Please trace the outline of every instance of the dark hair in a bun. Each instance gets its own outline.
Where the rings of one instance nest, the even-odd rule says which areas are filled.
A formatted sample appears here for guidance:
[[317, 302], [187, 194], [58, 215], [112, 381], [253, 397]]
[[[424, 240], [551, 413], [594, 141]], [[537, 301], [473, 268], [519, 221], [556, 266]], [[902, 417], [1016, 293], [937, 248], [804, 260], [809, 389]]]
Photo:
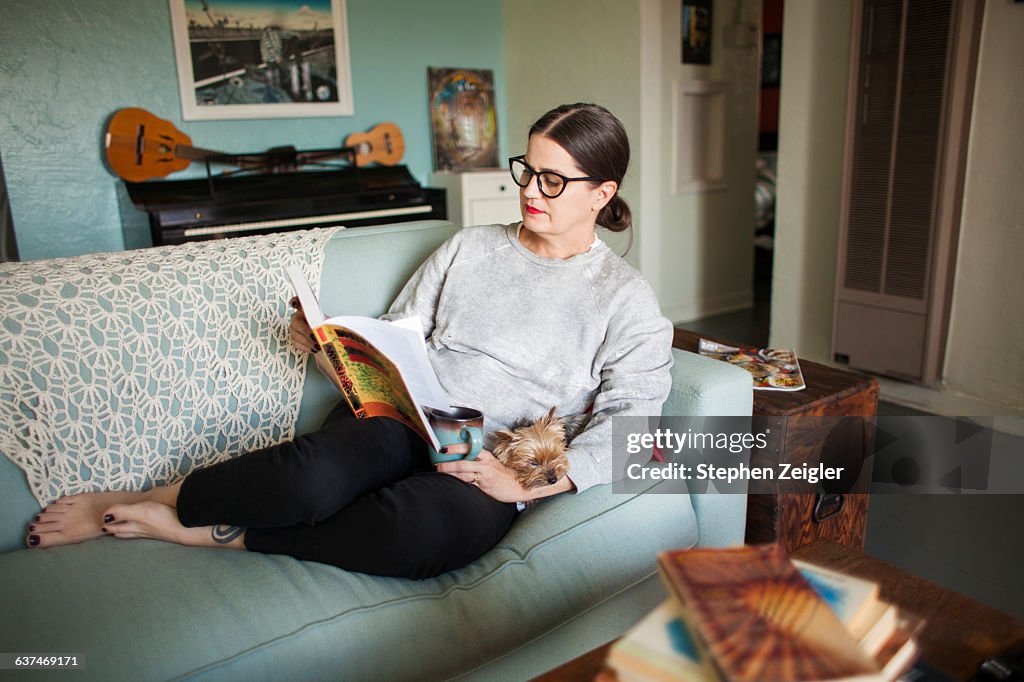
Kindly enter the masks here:
[[617, 193], [606, 206], [602, 208], [598, 215], [597, 222], [600, 225], [614, 232], [621, 232], [632, 226], [632, 217], [630, 208], [626, 201]]
[[[599, 105], [587, 103], [574, 103], [560, 106], [546, 113], [535, 122], [529, 131], [529, 135], [540, 134], [552, 139], [571, 155], [585, 175], [615, 181], [620, 189], [629, 164], [630, 154], [628, 137], [621, 122], [605, 108]], [[624, 231], [632, 225], [631, 210], [618, 192], [600, 211], [597, 218], [598, 224], [614, 232]]]

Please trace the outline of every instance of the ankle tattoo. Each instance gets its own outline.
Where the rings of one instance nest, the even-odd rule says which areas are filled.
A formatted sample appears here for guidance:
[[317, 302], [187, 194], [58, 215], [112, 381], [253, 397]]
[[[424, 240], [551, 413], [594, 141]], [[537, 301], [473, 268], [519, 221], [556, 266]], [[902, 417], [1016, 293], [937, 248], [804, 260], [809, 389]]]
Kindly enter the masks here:
[[240, 536], [245, 530], [244, 528], [226, 525], [217, 525], [212, 528], [211, 536], [214, 541], [219, 544], [228, 544]]

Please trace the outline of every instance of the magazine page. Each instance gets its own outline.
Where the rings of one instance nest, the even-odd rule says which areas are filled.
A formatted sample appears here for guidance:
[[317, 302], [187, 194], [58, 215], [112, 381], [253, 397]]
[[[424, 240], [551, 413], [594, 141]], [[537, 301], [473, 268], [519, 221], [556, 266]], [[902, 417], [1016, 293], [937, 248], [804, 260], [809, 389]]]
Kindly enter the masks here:
[[[322, 352], [315, 355], [326, 355], [336, 373], [346, 385], [343, 391], [357, 417], [373, 417], [386, 416], [404, 422], [437, 450], [441, 446], [429, 426], [418, 399], [398, 366], [365, 337], [346, 327], [329, 322], [315, 331], [323, 339]], [[446, 400], [442, 406], [448, 405]]]
[[752, 375], [754, 390], [765, 390], [796, 391], [806, 388], [796, 355], [792, 350], [770, 349], [750, 350], [726, 345], [700, 338], [699, 347], [699, 354], [714, 358], [743, 368]]
[[286, 269], [307, 321], [313, 330], [326, 324], [345, 328], [364, 337], [380, 352], [398, 367], [417, 405], [451, 409], [446, 395], [427, 356], [423, 330], [419, 318], [413, 317], [387, 322], [373, 318], [356, 316], [343, 316], [326, 319], [319, 303], [301, 269], [293, 266]]
[[285, 270], [293, 289], [298, 297], [302, 311], [311, 329], [315, 329], [324, 324], [325, 316], [320, 306], [319, 302], [301, 268], [297, 266], [288, 266]]
[[765, 380], [767, 389], [782, 390], [804, 390], [805, 385], [796, 354], [792, 350], [782, 349], [759, 349], [757, 357], [769, 368], [769, 373]]
[[[297, 266], [289, 266], [285, 268], [287, 275], [299, 301], [302, 312], [310, 328], [315, 329], [323, 325], [325, 318], [319, 302], [301, 268]], [[343, 382], [329, 360], [326, 353], [315, 353], [313, 357], [318, 369], [346, 398], [351, 406], [359, 398], [353, 394], [353, 388], [350, 383]], [[353, 406], [354, 411], [358, 414], [358, 410]]]
[[391, 322], [366, 317], [342, 316], [329, 318], [324, 324], [344, 328], [368, 340], [377, 350], [397, 367], [416, 405], [450, 409], [447, 395], [441, 386], [427, 355], [422, 328], [417, 317]]

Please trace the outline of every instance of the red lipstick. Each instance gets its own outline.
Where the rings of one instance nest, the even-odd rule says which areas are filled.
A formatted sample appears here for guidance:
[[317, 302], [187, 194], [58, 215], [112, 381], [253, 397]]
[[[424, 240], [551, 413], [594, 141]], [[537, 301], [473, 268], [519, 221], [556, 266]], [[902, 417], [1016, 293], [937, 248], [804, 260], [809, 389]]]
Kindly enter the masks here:
[[541, 214], [544, 212], [530, 205], [526, 205], [526, 211], [530, 214], [534, 215]]

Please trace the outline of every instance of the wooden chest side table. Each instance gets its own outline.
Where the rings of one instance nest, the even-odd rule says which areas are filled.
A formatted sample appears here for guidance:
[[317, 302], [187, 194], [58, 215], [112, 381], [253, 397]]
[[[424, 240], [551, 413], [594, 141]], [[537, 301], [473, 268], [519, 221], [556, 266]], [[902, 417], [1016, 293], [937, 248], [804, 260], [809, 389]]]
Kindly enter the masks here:
[[[747, 544], [779, 542], [792, 551], [819, 538], [829, 539], [858, 549], [864, 548], [874, 437], [873, 423], [866, 419], [812, 419], [816, 417], [873, 417], [877, 414], [878, 382], [872, 377], [800, 359], [800, 366], [807, 387], [801, 391], [754, 391], [752, 428], [759, 432], [769, 429], [767, 452], [779, 462], [797, 463], [806, 460], [808, 453], [820, 453], [821, 461], [832, 464], [841, 463], [857, 475], [851, 490], [862, 491], [841, 496], [791, 493], [753, 494], [748, 497], [746, 540]], [[697, 353], [701, 335], [677, 327], [673, 347]], [[734, 346], [744, 346], [730, 341], [704, 337]]]

